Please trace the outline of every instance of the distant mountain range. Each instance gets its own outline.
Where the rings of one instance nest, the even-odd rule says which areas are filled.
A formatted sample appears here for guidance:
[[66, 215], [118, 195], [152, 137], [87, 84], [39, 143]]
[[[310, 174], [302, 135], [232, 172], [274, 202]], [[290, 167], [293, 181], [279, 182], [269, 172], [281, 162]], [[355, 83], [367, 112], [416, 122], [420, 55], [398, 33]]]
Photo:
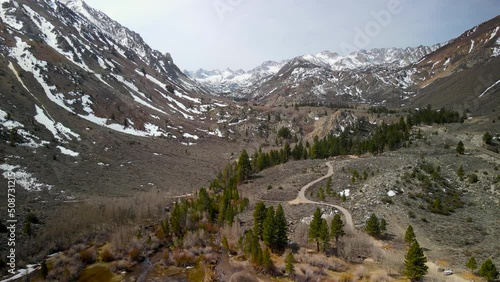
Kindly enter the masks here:
[[[434, 89], [433, 84], [453, 77], [463, 71], [476, 68], [483, 69], [493, 65], [498, 65], [498, 56], [500, 52], [499, 34], [500, 18], [498, 16], [467, 31], [457, 38], [438, 45], [401, 48], [381, 48], [354, 52], [345, 56], [327, 51], [312, 55], [305, 55], [281, 62], [266, 62], [261, 66], [246, 72], [242, 70], [234, 71], [227, 69], [223, 71], [216, 70], [208, 71], [201, 69], [195, 72], [184, 72], [204, 87], [219, 95], [264, 102], [271, 105], [297, 104], [325, 104], [337, 102], [357, 102], [398, 106], [411, 104], [417, 101], [422, 104], [425, 100], [420, 97], [419, 93], [427, 93]], [[486, 82], [473, 81], [463, 86], [467, 88], [471, 85], [483, 91], [498, 80], [498, 72], [486, 71], [490, 81]], [[471, 79], [460, 79], [457, 83]]]
[[299, 62], [309, 63], [330, 70], [337, 71], [363, 69], [375, 66], [385, 66], [393, 68], [403, 67], [416, 62], [424, 56], [442, 46], [440, 44], [429, 47], [423, 46], [412, 48], [380, 48], [369, 50], [363, 50], [344, 56], [328, 51], [324, 51], [317, 54], [310, 54], [297, 57], [289, 60], [285, 60], [281, 62], [267, 61], [250, 71], [225, 69], [226, 70], [208, 70], [200, 69], [196, 71], [189, 71], [185, 70], [184, 73], [197, 81], [205, 87], [218, 94], [238, 96], [239, 92], [245, 89], [256, 85], [262, 80], [276, 74], [285, 66]]

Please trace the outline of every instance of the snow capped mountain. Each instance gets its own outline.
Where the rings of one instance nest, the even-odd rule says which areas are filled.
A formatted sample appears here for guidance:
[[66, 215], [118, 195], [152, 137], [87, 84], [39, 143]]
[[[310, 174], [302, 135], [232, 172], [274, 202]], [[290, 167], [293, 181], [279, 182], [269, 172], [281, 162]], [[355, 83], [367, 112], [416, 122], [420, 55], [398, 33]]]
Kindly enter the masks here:
[[202, 85], [216, 94], [224, 94], [232, 96], [236, 96], [236, 92], [241, 89], [251, 87], [259, 81], [264, 78], [277, 73], [286, 62], [281, 62], [267, 61], [259, 66], [249, 71], [239, 70], [234, 71], [228, 68], [224, 70], [208, 70], [200, 69], [194, 72], [185, 70], [185, 74], [194, 79]]
[[315, 66], [334, 71], [360, 70], [373, 67], [384, 66], [391, 68], [401, 68], [416, 62], [426, 55], [439, 48], [442, 44], [438, 44], [430, 47], [425, 46], [402, 48], [382, 48], [367, 50], [362, 50], [343, 56], [333, 52], [328, 51], [324, 51], [317, 54], [309, 54], [280, 62], [268, 61], [257, 67], [247, 72], [241, 70], [235, 71], [230, 69], [222, 70], [212, 70], [208, 71], [201, 69], [194, 72], [185, 71], [186, 74], [214, 92], [220, 94], [224, 94], [236, 97], [243, 97], [242, 93], [248, 92], [248, 88], [254, 86], [276, 74], [284, 67], [289, 64], [298, 65], [307, 62]]
[[[77, 124], [86, 121], [98, 126], [126, 134], [144, 137], [169, 137], [173, 139], [182, 138], [189, 129], [190, 137], [195, 135], [195, 128], [204, 128], [200, 124], [188, 125], [202, 122], [210, 109], [218, 108], [217, 103], [205, 101], [206, 91], [181, 72], [168, 53], [164, 55], [148, 46], [140, 36], [80, 0], [53, 0], [27, 1], [0, 0], [0, 38], [1, 42], [0, 57], [3, 61], [0, 67], [3, 79], [16, 86], [16, 91], [3, 89], [0, 99], [3, 112], [14, 108], [7, 109], [8, 101], [15, 98], [14, 91], [32, 98], [30, 103], [19, 101], [15, 105], [26, 105], [25, 112], [33, 116], [56, 134], [62, 134], [56, 125], [61, 124], [57, 119], [64, 110], [76, 118], [69, 124]], [[45, 116], [48, 118], [38, 119], [34, 116]]]

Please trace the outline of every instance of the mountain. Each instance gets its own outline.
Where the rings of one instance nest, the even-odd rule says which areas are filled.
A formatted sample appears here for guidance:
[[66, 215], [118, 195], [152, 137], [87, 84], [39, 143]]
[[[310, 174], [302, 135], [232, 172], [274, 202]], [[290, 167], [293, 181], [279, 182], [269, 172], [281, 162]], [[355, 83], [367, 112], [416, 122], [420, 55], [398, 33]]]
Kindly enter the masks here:
[[191, 71], [185, 70], [184, 73], [201, 84], [202, 85], [216, 94], [223, 94], [231, 96], [236, 96], [236, 92], [242, 89], [250, 87], [262, 79], [276, 73], [284, 66], [285, 62], [266, 61], [259, 66], [249, 71], [239, 70], [234, 71], [228, 68], [224, 70], [208, 70], [200, 69], [196, 71]]
[[[300, 56], [286, 61], [279, 71], [249, 83], [243, 79], [243, 88], [235, 89], [228, 95], [259, 101], [269, 105], [304, 104], [322, 104], [351, 102], [399, 106], [435, 104], [438, 106], [449, 105], [461, 110], [493, 109], [498, 103], [493, 103], [480, 107], [481, 101], [487, 101], [483, 97], [487, 94], [496, 101], [499, 95], [493, 95], [500, 85], [499, 81], [498, 66], [500, 17], [498, 16], [467, 31], [460, 36], [445, 43], [429, 47], [423, 46], [412, 48], [381, 48], [354, 52], [346, 56], [327, 51], [318, 54]], [[204, 85], [210, 80], [209, 74], [204, 81], [193, 77]], [[212, 81], [211, 88], [217, 88], [217, 81]]]
[[[201, 69], [195, 72], [184, 71], [186, 74], [204, 86], [217, 93], [234, 97], [253, 99], [262, 99], [279, 90], [280, 87], [275, 87], [276, 81], [280, 79], [281, 88], [289, 89], [288, 85], [294, 84], [294, 79], [305, 80], [309, 78], [314, 78], [325, 83], [333, 78], [332, 83], [336, 84], [348, 75], [354, 72], [358, 74], [375, 67], [390, 69], [401, 68], [418, 61], [423, 57], [441, 46], [439, 44], [431, 47], [423, 46], [412, 48], [380, 48], [368, 50], [361, 50], [344, 56], [328, 51], [324, 51], [317, 54], [310, 54], [297, 57], [279, 63], [271, 61], [265, 62], [260, 66], [247, 72], [227, 69], [223, 71], [218, 70], [206, 71]], [[360, 90], [354, 86], [352, 82], [344, 81], [349, 87], [341, 89], [331, 85], [324, 85], [312, 90], [313, 94], [321, 95], [329, 91], [343, 92], [340, 95], [359, 96]], [[342, 73], [341, 77], [331, 76], [332, 72]], [[308, 98], [302, 97], [297, 100], [308, 103]], [[291, 77], [285, 76], [287, 70], [292, 70]], [[305, 69], [303, 64], [308, 65]]]
[[[0, 145], [0, 153], [3, 163], [0, 167], [0, 175], [15, 170], [27, 191], [47, 191], [50, 187], [54, 194], [43, 194], [52, 199], [65, 198], [70, 192], [114, 194], [168, 182], [170, 187], [183, 193], [197, 187], [200, 183], [187, 183], [185, 179], [207, 179], [211, 177], [214, 163], [224, 162], [216, 148], [212, 148], [212, 154], [203, 154], [203, 143], [218, 143], [230, 134], [218, 125], [220, 112], [233, 106], [222, 99], [215, 100], [177, 67], [170, 55], [153, 50], [138, 35], [81, 1], [31, 0], [0, 0]], [[181, 169], [196, 164], [206, 164], [209, 158], [211, 165], [192, 171]]]
[[349, 102], [358, 102], [378, 104], [386, 103], [399, 104], [416, 94], [409, 89], [411, 85], [411, 72], [405, 70], [410, 65], [419, 61], [423, 56], [432, 52], [442, 46], [438, 44], [431, 47], [420, 46], [413, 48], [381, 48], [354, 52], [346, 56], [341, 56], [335, 53], [325, 51], [315, 55], [308, 55], [297, 57], [287, 62], [278, 73], [269, 76], [256, 85], [249, 89], [241, 90], [251, 99], [257, 99], [269, 104], [307, 104]]
[[453, 106], [460, 110], [469, 111], [475, 114], [493, 114], [500, 105], [500, 98], [498, 94], [500, 90], [500, 75], [498, 71], [500, 64], [500, 16], [496, 17], [469, 30], [432, 53], [423, 58], [416, 64], [412, 66], [414, 86], [419, 93], [413, 102], [414, 106], [431, 104], [437, 106]]
[[[91, 8], [81, 0], [43, 1], [12, 1], [2, 0], [1, 16], [3, 29], [1, 36], [4, 42], [2, 54], [4, 76], [12, 80], [18, 92], [33, 95], [34, 103], [41, 109], [43, 104], [38, 104], [40, 93], [64, 110], [100, 126], [128, 134], [144, 136], [173, 136], [165, 126], [165, 119], [179, 125], [202, 118], [209, 107], [218, 107], [205, 101], [206, 90], [199, 87], [175, 65], [171, 56], [151, 49], [140, 36], [114, 21], [101, 12]], [[32, 107], [28, 111], [35, 115], [36, 108]]]

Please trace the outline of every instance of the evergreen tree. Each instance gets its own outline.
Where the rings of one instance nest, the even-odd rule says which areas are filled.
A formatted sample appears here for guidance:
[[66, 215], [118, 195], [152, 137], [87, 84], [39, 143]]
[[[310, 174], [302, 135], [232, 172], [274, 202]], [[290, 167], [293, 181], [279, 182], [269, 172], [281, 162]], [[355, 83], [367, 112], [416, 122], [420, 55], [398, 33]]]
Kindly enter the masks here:
[[272, 270], [274, 266], [272, 261], [270, 252], [268, 248], [264, 248], [266, 249], [262, 250], [262, 258], [261, 265], [264, 269], [267, 272], [273, 271]]
[[325, 191], [327, 195], [331, 195], [331, 191], [332, 177], [329, 177], [326, 182], [325, 187]]
[[339, 214], [335, 214], [335, 215], [332, 220], [331, 225], [331, 236], [335, 238], [335, 241], [337, 244], [339, 237], [346, 235], [343, 229], [344, 225], [341, 218]]
[[467, 261], [466, 266], [466, 267], [470, 269], [472, 273], [475, 269], [477, 269], [477, 263], [474, 257], [472, 257]]
[[262, 239], [262, 235], [263, 225], [266, 215], [267, 210], [265, 204], [262, 202], [258, 202], [255, 207], [253, 214], [254, 222], [254, 227], [253, 229], [257, 236]]
[[420, 246], [418, 242], [414, 240], [412, 245], [409, 250], [405, 258], [404, 265], [404, 275], [413, 281], [419, 280], [422, 277], [427, 273], [428, 268], [426, 265], [427, 259], [424, 255], [423, 251]]
[[283, 209], [281, 205], [282, 204], [279, 204], [276, 210], [275, 217], [275, 237], [276, 235], [274, 247], [272, 248], [283, 252], [288, 243], [288, 223]]
[[416, 235], [415, 234], [412, 226], [410, 225], [409, 225], [406, 231], [404, 239], [409, 245], [410, 247], [416, 239]]
[[464, 145], [462, 141], [459, 141], [458, 146], [457, 144], [456, 150], [459, 154], [463, 155], [465, 151]]
[[321, 211], [318, 207], [315, 212], [309, 228], [309, 240], [316, 241], [317, 249], [318, 253], [320, 249], [320, 241], [321, 237], [320, 236], [321, 234], [322, 218], [321, 219], [322, 213]]
[[462, 182], [464, 178], [465, 173], [464, 175], [464, 170], [462, 165], [460, 165], [459, 169], [457, 171], [457, 175]]
[[321, 248], [324, 252], [325, 251], [330, 247], [330, 235], [328, 229], [328, 224], [326, 220], [324, 219], [322, 219], [321, 223], [320, 232], [319, 236], [320, 236], [321, 244]]
[[238, 183], [240, 184], [245, 180], [247, 179], [251, 172], [251, 165], [248, 154], [246, 150], [243, 150], [241, 154], [240, 155], [237, 166], [237, 175]]
[[368, 220], [367, 220], [365, 229], [368, 234], [372, 236], [379, 236], [381, 233], [379, 220], [375, 214], [372, 214]]
[[387, 224], [386, 220], [382, 218], [381, 220], [380, 218], [380, 229], [381, 233], [384, 233], [387, 229]]
[[482, 265], [479, 271], [479, 275], [485, 278], [488, 282], [495, 281], [499, 274], [496, 268], [491, 259], [487, 259]]
[[286, 262], [286, 265], [285, 270], [288, 275], [293, 275], [294, 273], [294, 266], [295, 260], [293, 255], [290, 251], [286, 257], [285, 264]]
[[273, 246], [275, 242], [276, 238], [276, 234], [275, 233], [276, 229], [275, 222], [275, 213], [274, 209], [271, 205], [267, 210], [266, 215], [266, 217], [263, 223], [263, 228], [262, 235], [264, 243], [269, 247]]
[[492, 139], [492, 135], [488, 132], [486, 132], [483, 136], [483, 141], [487, 144], [491, 144]]

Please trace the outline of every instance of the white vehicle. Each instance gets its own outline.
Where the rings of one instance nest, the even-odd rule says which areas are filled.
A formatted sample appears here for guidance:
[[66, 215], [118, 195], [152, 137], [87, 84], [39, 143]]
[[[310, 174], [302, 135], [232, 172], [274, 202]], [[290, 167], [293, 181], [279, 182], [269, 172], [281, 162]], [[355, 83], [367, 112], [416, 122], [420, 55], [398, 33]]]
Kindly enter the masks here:
[[453, 273], [453, 271], [449, 269], [447, 271], [446, 269], [443, 273], [446, 275], [452, 275]]

